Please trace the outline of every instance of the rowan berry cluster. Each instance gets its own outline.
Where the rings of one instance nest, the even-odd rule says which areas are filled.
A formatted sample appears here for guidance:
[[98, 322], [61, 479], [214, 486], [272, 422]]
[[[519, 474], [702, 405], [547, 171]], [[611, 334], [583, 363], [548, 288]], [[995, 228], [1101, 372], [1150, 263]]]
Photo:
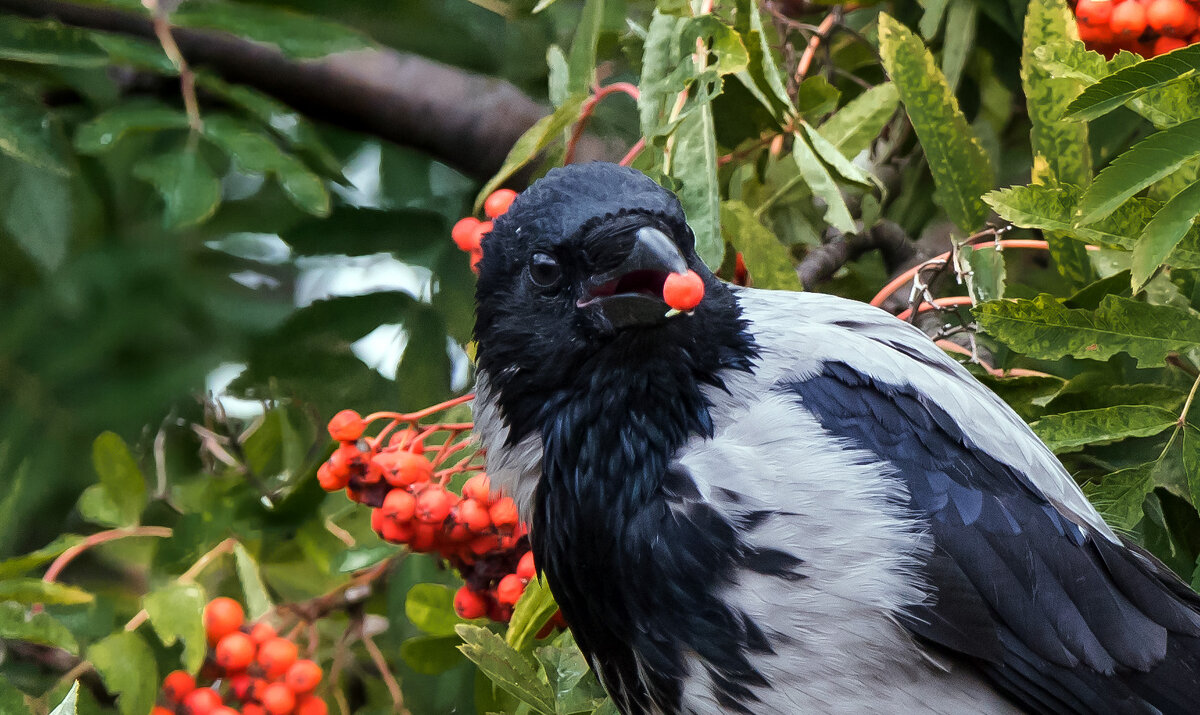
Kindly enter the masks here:
[[[525, 524], [521, 524], [514, 499], [492, 491], [489, 478], [470, 458], [445, 468], [449, 457], [470, 446], [470, 423], [423, 425], [411, 415], [380, 413], [363, 418], [351, 410], [342, 410], [328, 424], [330, 435], [341, 444], [318, 470], [318, 480], [328, 492], [345, 488], [348, 498], [372, 507], [371, 526], [387, 542], [406, 545], [414, 552], [433, 554], [457, 570], [466, 582], [453, 598], [456, 612], [465, 619], [486, 617], [499, 622], [507, 622], [528, 581], [536, 576]], [[449, 488], [453, 476], [476, 471], [462, 486], [460, 495]], [[387, 424], [375, 437], [364, 437], [369, 424], [376, 420], [387, 420]], [[422, 412], [428, 414], [443, 408], [441, 404]]]
[[150, 715], [327, 715], [327, 704], [313, 693], [322, 679], [322, 668], [311, 660], [301, 659], [295, 643], [278, 635], [272, 626], [264, 622], [246, 624], [243, 607], [234, 599], [219, 597], [209, 602], [204, 609], [203, 620], [210, 650], [201, 671], [202, 685], [190, 674], [181, 670], [170, 672], [163, 681], [160, 702]]
[[482, 256], [482, 239], [493, 229], [493, 220], [506, 212], [517, 196], [516, 192], [510, 189], [500, 189], [490, 194], [484, 202], [484, 211], [489, 220], [481, 221], [473, 217], [465, 217], [456, 222], [451, 231], [451, 236], [457, 247], [470, 255], [470, 263], [472, 270], [477, 271], [477, 265]]
[[1090, 48], [1110, 56], [1121, 50], [1127, 50], [1148, 57], [1160, 55], [1200, 41], [1200, 0], [1077, 0], [1074, 10], [1081, 38]]

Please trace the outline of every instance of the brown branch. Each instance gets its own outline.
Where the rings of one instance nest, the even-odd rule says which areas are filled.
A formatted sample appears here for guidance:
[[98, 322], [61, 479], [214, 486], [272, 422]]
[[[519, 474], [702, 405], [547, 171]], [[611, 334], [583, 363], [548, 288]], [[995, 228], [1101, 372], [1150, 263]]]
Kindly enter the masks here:
[[[549, 110], [504, 80], [472, 73], [417, 56], [386, 49], [342, 53], [313, 61], [292, 61], [276, 49], [222, 33], [174, 27], [172, 34], [182, 56], [191, 66], [208, 68], [231, 82], [243, 84], [266, 93], [313, 118], [423, 151], [469, 175], [484, 179], [497, 172], [513, 143]], [[54, 18], [64, 24], [156, 40], [152, 21], [143, 15], [53, 0], [0, 0], [0, 11], [35, 18]], [[583, 136], [576, 149], [576, 161], [619, 157], [624, 149], [592, 136]]]
[[890, 273], [915, 255], [915, 245], [899, 225], [887, 220], [880, 222], [866, 234], [850, 236], [838, 235], [827, 243], [810, 251], [796, 268], [802, 285], [807, 289], [829, 280], [841, 267], [871, 250], [879, 250], [883, 257], [885, 265]]

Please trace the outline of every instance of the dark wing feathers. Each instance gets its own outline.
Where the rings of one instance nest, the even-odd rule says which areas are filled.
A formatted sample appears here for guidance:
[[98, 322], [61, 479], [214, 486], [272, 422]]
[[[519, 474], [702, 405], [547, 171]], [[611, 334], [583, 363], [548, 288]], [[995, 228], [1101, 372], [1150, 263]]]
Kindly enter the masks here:
[[[951, 414], [911, 385], [886, 384], [842, 362], [828, 361], [815, 376], [782, 384], [831, 432], [893, 464], [907, 489], [907, 509], [927, 523], [935, 547], [920, 573], [935, 593], [932, 602], [911, 607], [903, 616], [906, 627], [936, 647], [973, 657], [1000, 689], [1032, 712], [1196, 712], [1200, 691], [1200, 598], [1157, 562], [1064, 517], [1023, 474], [970, 443]], [[960, 379], [953, 389], [984, 389]]]

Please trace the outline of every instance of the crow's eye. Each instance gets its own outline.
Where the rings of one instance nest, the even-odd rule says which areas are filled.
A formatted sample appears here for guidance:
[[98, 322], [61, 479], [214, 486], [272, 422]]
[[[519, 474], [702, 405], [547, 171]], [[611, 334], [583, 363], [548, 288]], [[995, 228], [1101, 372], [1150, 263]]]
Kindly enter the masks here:
[[546, 253], [535, 253], [532, 257], [529, 268], [530, 278], [537, 286], [545, 288], [550, 287], [557, 283], [561, 277], [562, 271], [557, 259]]

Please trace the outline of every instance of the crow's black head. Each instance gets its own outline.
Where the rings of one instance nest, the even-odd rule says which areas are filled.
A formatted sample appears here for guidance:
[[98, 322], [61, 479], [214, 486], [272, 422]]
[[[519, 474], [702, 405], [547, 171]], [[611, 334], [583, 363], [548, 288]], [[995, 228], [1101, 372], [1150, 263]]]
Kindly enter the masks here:
[[[536, 413], [549, 394], [589, 380], [593, 371], [631, 370], [665, 360], [711, 373], [729, 365], [730, 351], [743, 352], [746, 341], [736, 302], [727, 287], [714, 277], [694, 252], [694, 238], [677, 197], [637, 171], [605, 162], [556, 168], [520, 195], [484, 240], [477, 292], [478, 365], [486, 372], [512, 430], [510, 439], [517, 440], [536, 425]], [[662, 300], [662, 284], [671, 272], [682, 273], [691, 268], [706, 284], [705, 298], [693, 312], [668, 316], [669, 307]]]

